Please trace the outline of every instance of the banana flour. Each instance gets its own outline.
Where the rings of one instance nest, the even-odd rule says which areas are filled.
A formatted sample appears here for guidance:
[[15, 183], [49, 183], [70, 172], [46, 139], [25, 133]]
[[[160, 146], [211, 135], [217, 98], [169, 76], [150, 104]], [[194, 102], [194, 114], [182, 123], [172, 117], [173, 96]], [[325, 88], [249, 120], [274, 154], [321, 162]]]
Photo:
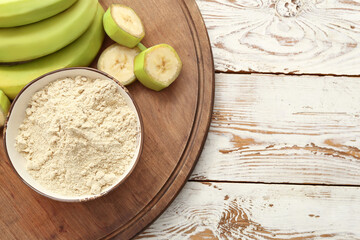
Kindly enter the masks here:
[[135, 114], [122, 97], [115, 83], [109, 80], [93, 79], [79, 76], [75, 78], [68, 78], [56, 80], [34, 94], [26, 111], [26, 117], [20, 126], [16, 142], [16, 148], [27, 161], [27, 169], [30, 175], [45, 188], [55, 193], [67, 196], [77, 196], [98, 194], [116, 182], [129, 166], [135, 153], [138, 133], [138, 122]]

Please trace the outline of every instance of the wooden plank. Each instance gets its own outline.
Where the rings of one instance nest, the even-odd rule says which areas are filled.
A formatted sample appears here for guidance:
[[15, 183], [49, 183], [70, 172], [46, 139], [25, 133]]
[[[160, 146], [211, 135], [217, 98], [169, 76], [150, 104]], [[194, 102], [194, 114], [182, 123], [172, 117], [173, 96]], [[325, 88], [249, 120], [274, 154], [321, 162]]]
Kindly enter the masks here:
[[250, 239], [318, 239], [322, 238], [331, 239], [360, 239], [360, 188], [356, 187], [310, 186], [266, 184], [253, 184], [207, 183], [189, 182], [172, 204], [160, 218], [140, 235], [136, 239], [241, 239], [245, 240]]
[[360, 79], [352, 77], [283, 76], [279, 75], [266, 75], [216, 74], [216, 90], [214, 111], [210, 130], [206, 144], [201, 157], [190, 179], [197, 180], [209, 180], [255, 182], [298, 183], [339, 184], [360, 185]]
[[[183, 62], [182, 72], [177, 80], [166, 89], [156, 92], [146, 88], [137, 82], [128, 87], [139, 108], [144, 123], [144, 143], [141, 157], [131, 175], [113, 191], [105, 196], [88, 202], [74, 203], [57, 202], [40, 195], [25, 185], [15, 172], [7, 158], [4, 148], [0, 149], [0, 239], [108, 239], [112, 238], [123, 239], [130, 239], [160, 215], [177, 195], [187, 180], [204, 144], [210, 123], [214, 96], [214, 73], [210, 43], [201, 15], [194, 0], [153, 0], [149, 1], [115, 0], [100, 0], [105, 9], [112, 3], [121, 3], [133, 8], [145, 24], [146, 36], [143, 42], [147, 47], [160, 43], [168, 43], [176, 49]], [[104, 47], [112, 43], [110, 39], [106, 38]], [[96, 60], [92, 66], [96, 67]], [[2, 147], [4, 141], [0, 140]]]
[[214, 52], [216, 70], [223, 71], [265, 72], [331, 74], [342, 75], [356, 75], [360, 74], [360, 18], [360, 1], [328, 0], [237, 0], [197, 0], [208, 29]]

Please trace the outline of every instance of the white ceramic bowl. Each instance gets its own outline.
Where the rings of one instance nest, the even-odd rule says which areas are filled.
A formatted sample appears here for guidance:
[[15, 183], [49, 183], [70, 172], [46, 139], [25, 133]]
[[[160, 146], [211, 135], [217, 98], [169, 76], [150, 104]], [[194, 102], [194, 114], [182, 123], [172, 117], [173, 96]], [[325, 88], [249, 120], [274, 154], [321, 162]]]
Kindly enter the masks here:
[[[4, 142], [5, 150], [12, 165], [15, 171], [23, 181], [26, 184], [31, 188], [40, 194], [55, 200], [67, 202], [81, 202], [91, 200], [107, 194], [121, 184], [130, 174], [139, 160], [142, 151], [143, 137], [143, 123], [136, 104], [129, 93], [127, 89], [116, 80], [102, 71], [90, 68], [84, 68], [69, 68], [57, 70], [44, 75], [34, 80], [27, 85], [23, 89], [14, 100], [10, 108], [9, 113], [4, 128]], [[26, 169], [26, 161], [15, 148], [15, 140], [18, 133], [18, 129], [25, 117], [25, 111], [34, 93], [41, 89], [51, 82], [61, 78], [69, 77], [73, 78], [80, 75], [88, 77], [93, 79], [97, 78], [104, 79], [108, 79], [117, 83], [120, 93], [125, 99], [128, 105], [133, 109], [136, 114], [139, 125], [138, 126], [139, 133], [136, 150], [133, 158], [131, 164], [122, 176], [111, 186], [106, 189], [98, 195], [89, 195], [77, 197], [71, 196], [64, 196], [50, 191], [41, 186], [41, 185], [30, 176]]]

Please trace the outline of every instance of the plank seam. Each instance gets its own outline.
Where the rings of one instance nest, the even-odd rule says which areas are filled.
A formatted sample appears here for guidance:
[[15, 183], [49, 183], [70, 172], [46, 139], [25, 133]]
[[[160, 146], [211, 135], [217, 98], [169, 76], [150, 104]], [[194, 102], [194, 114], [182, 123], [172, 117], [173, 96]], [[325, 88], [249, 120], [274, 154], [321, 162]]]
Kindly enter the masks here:
[[257, 184], [276, 185], [283, 185], [310, 186], [320, 186], [339, 187], [352, 187], [356, 188], [360, 187], [360, 183], [359, 185], [336, 184], [316, 183], [298, 183], [274, 182], [264, 182], [258, 181], [260, 182], [244, 181], [240, 181], [220, 180], [203, 180], [189, 179], [188, 182], [207, 183], [223, 183], [242, 184]]
[[338, 74], [330, 74], [310, 73], [293, 73], [275, 72], [271, 72], [249, 71], [230, 71], [232, 70], [223, 71], [215, 70], [215, 74], [220, 74], [239, 75], [253, 75], [251, 74], [274, 75], [293, 76], [311, 76], [324, 77], [328, 76], [339, 77], [359, 78], [360, 76], [360, 74], [356, 75]]

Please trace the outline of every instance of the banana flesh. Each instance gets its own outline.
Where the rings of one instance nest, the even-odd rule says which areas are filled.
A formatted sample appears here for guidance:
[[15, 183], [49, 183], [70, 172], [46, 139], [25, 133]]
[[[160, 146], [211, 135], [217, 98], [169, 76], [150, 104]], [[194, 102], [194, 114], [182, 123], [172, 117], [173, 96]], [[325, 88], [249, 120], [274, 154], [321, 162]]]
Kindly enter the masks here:
[[103, 8], [99, 5], [96, 15], [90, 27], [82, 36], [72, 43], [59, 51], [47, 56], [26, 63], [10, 66], [0, 66], [0, 88], [9, 98], [13, 99], [24, 86], [34, 79], [48, 72], [62, 68], [80, 66], [88, 66], [96, 56], [102, 44], [105, 35], [102, 26], [102, 17], [104, 12]]
[[14, 0], [2, 0], [0, 3], [0, 27], [14, 27], [21, 26], [29, 24], [40, 21], [53, 16], [67, 9], [78, 0]]
[[141, 21], [137, 14], [130, 8], [119, 4], [114, 4], [111, 9], [111, 14], [113, 18], [120, 28], [134, 36], [139, 38], [143, 36], [145, 31]]
[[156, 81], [162, 84], [167, 86], [171, 84], [173, 80], [175, 80], [178, 74], [181, 67], [181, 63], [177, 57], [176, 58], [176, 53], [169, 48], [160, 46], [160, 47], [156, 48], [148, 53], [145, 62], [145, 69], [152, 78]]
[[79, 0], [68, 9], [63, 12], [52, 17], [36, 23], [14, 28], [4, 28], [0, 29], [0, 62], [17, 62], [31, 60], [50, 54], [68, 45], [82, 35], [90, 25], [96, 13], [97, 5], [98, 7], [97, 0]]
[[141, 51], [137, 48], [129, 48], [122, 46], [118, 44], [113, 44], [106, 49], [101, 55], [98, 62], [98, 69], [103, 71], [114, 77], [121, 83], [124, 85], [130, 84], [137, 79], [136, 78], [134, 72], [134, 58]]
[[166, 44], [160, 44], [147, 49], [142, 52], [135, 57], [134, 66], [134, 71], [137, 78], [143, 85], [155, 91], [159, 91], [167, 87], [176, 80], [180, 73], [182, 68], [182, 63], [178, 55], [175, 50], [170, 46]]
[[105, 31], [110, 38], [121, 45], [131, 48], [135, 47], [142, 39], [145, 35], [145, 30], [140, 18], [137, 15], [134, 10], [126, 6], [119, 4], [112, 4], [106, 12], [104, 16], [104, 27]]

